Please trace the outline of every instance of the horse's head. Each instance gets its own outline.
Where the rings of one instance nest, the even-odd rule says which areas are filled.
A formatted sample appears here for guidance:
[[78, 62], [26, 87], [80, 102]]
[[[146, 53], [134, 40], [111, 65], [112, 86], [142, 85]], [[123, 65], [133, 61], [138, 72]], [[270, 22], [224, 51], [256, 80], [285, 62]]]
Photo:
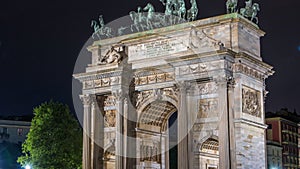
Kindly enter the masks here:
[[136, 12], [134, 11], [130, 11], [129, 14], [129, 15], [132, 19], [136, 14]]
[[252, 8], [254, 9], [252, 10], [260, 11], [259, 4], [258, 3], [254, 3]]
[[91, 26], [93, 26], [97, 24], [98, 23], [94, 20], [91, 21]]
[[147, 3], [147, 4], [144, 8], [143, 10], [151, 10], [153, 7], [151, 3]]

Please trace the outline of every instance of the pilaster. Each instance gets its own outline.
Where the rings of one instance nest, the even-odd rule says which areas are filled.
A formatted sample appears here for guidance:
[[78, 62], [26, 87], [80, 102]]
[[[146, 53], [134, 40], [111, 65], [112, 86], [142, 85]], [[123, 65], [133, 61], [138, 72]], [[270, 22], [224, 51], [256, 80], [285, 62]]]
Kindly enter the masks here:
[[182, 81], [178, 83], [179, 93], [179, 98], [178, 117], [178, 168], [180, 169], [184, 169], [182, 168], [188, 169], [189, 167], [189, 156], [188, 149], [189, 151], [188, 142], [188, 128], [187, 105], [187, 90], [189, 86], [188, 82]]
[[219, 101], [219, 113], [220, 111], [219, 120], [219, 165], [220, 169], [230, 169], [231, 165], [229, 164], [231, 163], [230, 158], [230, 150], [229, 145], [230, 147], [229, 138], [229, 123], [228, 106], [227, 79], [225, 78], [218, 78], [220, 79], [216, 79], [218, 87]]
[[114, 96], [116, 100], [116, 111], [117, 109], [116, 118], [116, 132], [115, 151], [115, 159], [116, 157], [115, 165], [115, 169], [124, 169], [124, 137], [123, 139], [124, 133], [123, 134], [124, 128], [124, 117], [123, 119], [124, 111], [124, 92], [120, 90], [114, 90], [116, 91], [112, 91], [112, 93]]

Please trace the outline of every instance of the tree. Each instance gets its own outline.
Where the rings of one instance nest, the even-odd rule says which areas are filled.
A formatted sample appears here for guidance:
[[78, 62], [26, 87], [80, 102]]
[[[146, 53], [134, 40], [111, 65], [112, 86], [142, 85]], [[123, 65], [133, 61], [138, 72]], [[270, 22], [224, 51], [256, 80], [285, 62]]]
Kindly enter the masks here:
[[25, 141], [22, 145], [22, 149], [23, 155], [18, 158], [18, 162], [23, 166], [30, 164], [33, 169], [76, 169], [81, 168], [82, 158], [82, 130], [77, 121], [70, 113], [68, 106], [61, 103], [50, 101], [51, 102], [46, 102], [35, 108], [34, 109], [34, 117], [31, 123], [31, 127], [29, 132]]

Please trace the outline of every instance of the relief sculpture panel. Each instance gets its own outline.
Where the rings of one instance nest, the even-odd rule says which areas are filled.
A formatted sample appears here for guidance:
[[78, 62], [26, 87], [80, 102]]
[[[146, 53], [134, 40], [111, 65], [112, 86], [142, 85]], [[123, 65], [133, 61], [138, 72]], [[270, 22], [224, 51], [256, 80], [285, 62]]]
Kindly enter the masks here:
[[252, 116], [261, 117], [261, 93], [258, 91], [248, 87], [244, 86], [242, 88], [242, 109], [243, 113], [246, 113], [252, 115]]
[[198, 118], [208, 118], [217, 117], [218, 115], [218, 99], [216, 98], [211, 98], [207, 99], [200, 99], [199, 103], [199, 107]]

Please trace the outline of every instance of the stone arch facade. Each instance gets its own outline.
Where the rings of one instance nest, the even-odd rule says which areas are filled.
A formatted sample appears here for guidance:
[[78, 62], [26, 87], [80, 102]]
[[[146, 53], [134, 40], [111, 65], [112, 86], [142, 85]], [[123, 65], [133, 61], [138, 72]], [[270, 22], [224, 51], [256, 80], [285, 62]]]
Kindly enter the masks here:
[[[264, 111], [265, 79], [273, 73], [271, 66], [263, 62], [260, 53], [260, 37], [264, 34], [260, 29], [238, 14], [230, 14], [206, 19], [158, 30], [102, 40], [93, 43], [88, 49], [92, 54], [92, 63], [88, 65], [85, 72], [73, 75], [83, 86], [81, 98], [84, 106], [83, 125], [85, 132], [83, 136], [83, 169], [94, 169], [103, 168], [103, 148], [110, 144], [110, 140], [115, 140], [115, 161], [111, 168], [116, 169], [134, 168], [141, 169], [169, 169], [166, 151], [166, 121], [175, 110], [178, 114], [178, 169], [205, 169], [217, 167], [221, 169], [236, 168], [265, 168], [265, 133]], [[219, 156], [207, 154], [207, 158], [214, 158], [216, 163], [204, 165], [200, 148], [207, 139], [218, 140]], [[109, 50], [119, 52], [120, 57], [118, 62], [100, 62], [101, 58], [111, 58], [116, 57]], [[245, 156], [250, 158], [241, 158], [241, 154]], [[95, 118], [102, 113], [103, 117]], [[249, 145], [250, 149], [244, 149]], [[97, 110], [96, 105], [100, 105]]]

